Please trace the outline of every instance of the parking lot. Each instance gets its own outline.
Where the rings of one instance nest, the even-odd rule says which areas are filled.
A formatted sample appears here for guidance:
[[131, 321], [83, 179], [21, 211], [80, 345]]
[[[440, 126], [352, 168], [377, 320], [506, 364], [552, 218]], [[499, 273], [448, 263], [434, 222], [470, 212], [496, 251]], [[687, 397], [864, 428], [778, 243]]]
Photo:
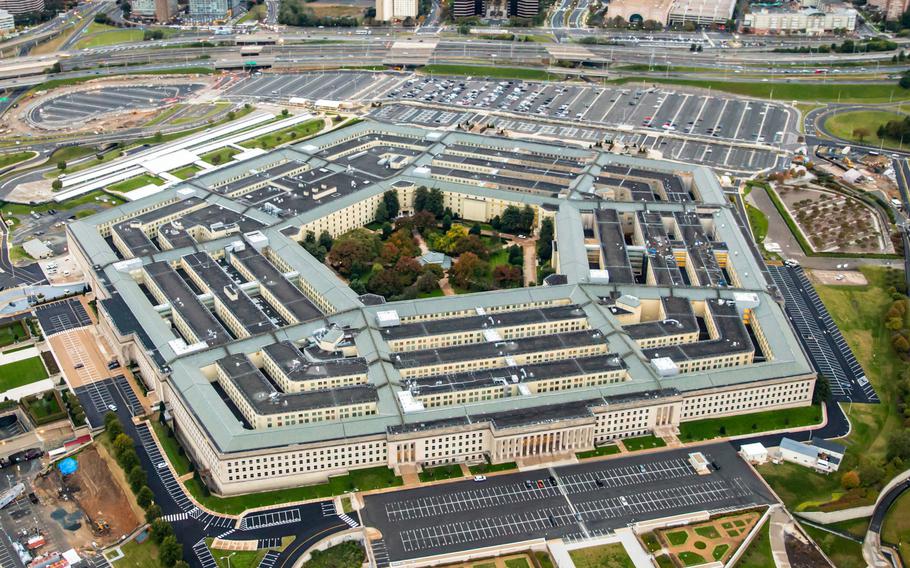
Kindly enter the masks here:
[[277, 511], [248, 515], [241, 520], [240, 527], [241, 530], [251, 530], [299, 522], [301, 520], [300, 511], [297, 509], [288, 509]]
[[91, 325], [92, 321], [81, 302], [77, 299], [69, 299], [36, 307], [35, 312], [45, 336], [51, 336], [65, 331], [72, 330]]
[[171, 104], [188, 96], [200, 88], [200, 85], [168, 85], [150, 86], [121, 86], [72, 92], [46, 101], [29, 110], [28, 118], [32, 123], [45, 128], [53, 128], [59, 126], [71, 128], [74, 123], [82, 123], [101, 115], [115, 112], [154, 108]]
[[375, 97], [377, 93], [386, 92], [402, 81], [401, 76], [389, 74], [331, 71], [296, 74], [260, 74], [233, 84], [225, 94], [230, 98], [285, 99], [295, 97], [313, 100], [325, 99], [336, 100], [361, 100]]
[[536, 538], [602, 534], [635, 522], [700, 510], [712, 511], [771, 503], [773, 499], [763, 484], [741, 460], [730, 444], [716, 444], [700, 448], [720, 468], [707, 475], [698, 475], [688, 462], [686, 450], [669, 451], [650, 456], [632, 456], [610, 460], [492, 477], [484, 483], [461, 482], [399, 492], [367, 496], [363, 517], [365, 525], [378, 528], [383, 534], [382, 551], [392, 561]]
[[784, 298], [787, 316], [796, 330], [796, 334], [818, 373], [829, 378], [833, 400], [873, 403], [880, 401], [865, 373], [801, 267], [769, 266], [769, 272]]

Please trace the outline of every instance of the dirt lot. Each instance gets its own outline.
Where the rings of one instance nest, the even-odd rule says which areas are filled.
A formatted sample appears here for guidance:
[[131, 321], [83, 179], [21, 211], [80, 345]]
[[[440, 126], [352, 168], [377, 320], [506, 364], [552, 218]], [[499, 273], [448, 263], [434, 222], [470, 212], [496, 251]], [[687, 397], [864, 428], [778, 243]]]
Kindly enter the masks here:
[[306, 7], [312, 11], [316, 17], [331, 17], [335, 18], [340, 17], [347, 16], [359, 18], [363, 16], [363, 7], [318, 1], [306, 4]]
[[[106, 534], [92, 533], [88, 519], [83, 519], [81, 527], [74, 531], [67, 530], [68, 539], [71, 545], [77, 547], [89, 547], [93, 541], [103, 546], [116, 542], [121, 536], [131, 533], [140, 523], [140, 510], [127, 495], [128, 488], [119, 469], [104, 449], [90, 446], [76, 456], [80, 468], [66, 482], [69, 487], [79, 489], [69, 498], [61, 498], [62, 477], [56, 469], [43, 478], [36, 479], [35, 487], [42, 504], [41, 510], [49, 523], [59, 523], [60, 514], [51, 514], [62, 509], [70, 514], [79, 510], [86, 516], [94, 520], [104, 520], [110, 525], [110, 531]], [[116, 468], [117, 476], [111, 471]]]
[[811, 279], [815, 282], [826, 285], [838, 285], [863, 286], [868, 283], [863, 273], [853, 270], [810, 270], [809, 273]]

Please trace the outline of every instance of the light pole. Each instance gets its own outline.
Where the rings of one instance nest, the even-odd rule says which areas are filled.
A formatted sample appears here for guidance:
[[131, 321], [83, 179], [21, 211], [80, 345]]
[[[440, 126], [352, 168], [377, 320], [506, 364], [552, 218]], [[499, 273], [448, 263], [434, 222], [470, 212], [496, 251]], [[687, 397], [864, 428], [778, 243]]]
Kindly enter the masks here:
[[231, 557], [233, 556], [237, 553], [236, 551], [226, 556], [221, 556], [220, 559], [222, 560], [227, 559], [228, 564], [228, 568], [231, 568]]

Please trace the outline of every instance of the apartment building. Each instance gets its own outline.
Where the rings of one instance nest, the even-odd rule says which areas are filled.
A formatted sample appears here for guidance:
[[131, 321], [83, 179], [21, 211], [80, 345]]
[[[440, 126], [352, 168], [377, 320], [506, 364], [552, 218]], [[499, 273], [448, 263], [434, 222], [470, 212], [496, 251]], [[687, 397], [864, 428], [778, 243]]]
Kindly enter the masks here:
[[[67, 225], [70, 248], [99, 297], [99, 327], [124, 360], [138, 364], [147, 387], [169, 408], [175, 430], [211, 490], [226, 495], [316, 483], [356, 468], [383, 466], [406, 472], [440, 464], [557, 460], [623, 437], [674, 430], [681, 422], [811, 404], [815, 375], [772, 295], [713, 174], [703, 168], [601, 153], [588, 149], [365, 122], [200, 175], [192, 181]], [[543, 286], [391, 302], [374, 295], [360, 296], [300, 245], [308, 232], [339, 235], [372, 222], [384, 192], [396, 191], [403, 212], [412, 212], [417, 187], [439, 188], [446, 205], [468, 221], [488, 222], [510, 205], [533, 208], [536, 231], [545, 220], [554, 224], [552, 258], [559, 276]]]

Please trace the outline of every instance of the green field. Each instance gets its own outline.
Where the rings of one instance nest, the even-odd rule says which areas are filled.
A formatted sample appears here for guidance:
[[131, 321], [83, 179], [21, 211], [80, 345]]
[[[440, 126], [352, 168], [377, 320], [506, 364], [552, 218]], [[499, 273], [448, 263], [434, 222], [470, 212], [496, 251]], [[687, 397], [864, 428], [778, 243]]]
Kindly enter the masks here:
[[619, 447], [615, 444], [607, 444], [598, 447], [593, 450], [576, 453], [576, 458], [581, 459], [610, 455], [620, 453]]
[[770, 522], [766, 521], [755, 538], [735, 565], [735, 568], [775, 568], [776, 564], [772, 555], [771, 550], [769, 530]]
[[447, 75], [498, 78], [507, 79], [538, 80], [544, 80], [557, 79], [557, 77], [543, 69], [485, 66], [431, 64], [420, 68], [423, 73], [431, 75]]
[[28, 151], [24, 152], [17, 152], [0, 154], [0, 169], [29, 159], [35, 156], [35, 152]]
[[88, 27], [83, 34], [84, 37], [76, 43], [75, 49], [84, 49], [126, 43], [142, 41], [144, 36], [143, 30], [137, 29], [120, 29], [110, 26], [93, 22]]
[[160, 568], [161, 565], [158, 559], [158, 549], [154, 542], [147, 538], [142, 544], [132, 540], [121, 546], [120, 548], [124, 556], [111, 564], [115, 568]]
[[47, 378], [47, 372], [40, 356], [36, 356], [25, 359], [0, 366], [0, 392], [2, 392], [38, 381]]
[[189, 165], [169, 172], [169, 173], [174, 176], [184, 180], [192, 177], [202, 169], [192, 164]]
[[722, 418], [708, 419], [681, 423], [679, 437], [683, 442], [696, 441], [720, 437], [736, 436], [758, 432], [784, 429], [812, 425], [820, 423], [822, 416], [820, 406], [809, 406], [739, 415]]
[[193, 478], [186, 482], [186, 487], [195, 498], [206, 507], [214, 511], [229, 514], [238, 514], [248, 509], [338, 495], [355, 491], [362, 491], [399, 486], [403, 484], [401, 477], [395, 476], [392, 470], [383, 466], [373, 468], [354, 470], [347, 475], [334, 477], [327, 483], [266, 492], [228, 497], [221, 497], [205, 494], [200, 482]]
[[[876, 135], [879, 126], [894, 120], [902, 120], [906, 115], [893, 112], [881, 111], [855, 111], [835, 114], [825, 121], [824, 128], [836, 137], [856, 142], [860, 142], [876, 146], [883, 145], [887, 147], [898, 148], [901, 141], [888, 138], [882, 139]], [[854, 134], [854, 130], [861, 127], [866, 128], [869, 132], [862, 141]]]
[[159, 186], [164, 184], [164, 180], [156, 176], [148, 174], [141, 174], [141, 175], [119, 182], [108, 187], [107, 189], [111, 191], [125, 193], [150, 185], [155, 185]]
[[274, 132], [241, 143], [240, 145], [246, 148], [252, 148], [271, 149], [281, 144], [303, 139], [320, 131], [324, 125], [323, 119], [314, 119]]
[[96, 197], [108, 199], [105, 206], [111, 206], [124, 203], [124, 199], [107, 194], [101, 191], [95, 191], [79, 196], [60, 203], [51, 202], [34, 205], [19, 204], [0, 202], [0, 213], [5, 217], [12, 215], [28, 215], [31, 211], [44, 212], [52, 208], [60, 211], [67, 210], [88, 203], [96, 202]]
[[0, 327], [0, 347], [4, 347], [15, 343], [28, 337], [28, 334], [24, 327], [22, 321], [16, 321], [7, 325]]
[[621, 543], [610, 544], [587, 548], [572, 550], [569, 554], [576, 568], [634, 568], [634, 564]]
[[819, 546], [832, 561], [837, 568], [863, 568], [867, 565], [863, 558], [862, 551], [862, 544], [839, 536], [806, 524], [800, 524], [806, 532]]
[[[906, 365], [896, 355], [891, 345], [891, 331], [886, 328], [883, 315], [892, 302], [888, 289], [900, 276], [893, 270], [890, 281], [885, 268], [861, 267], [862, 272], [869, 282], [869, 286], [816, 286], [819, 295], [859, 361], [863, 364], [867, 376], [881, 400], [881, 404], [857, 404], [845, 406], [851, 422], [851, 432], [846, 438], [837, 440], [848, 448], [841, 471], [853, 470], [861, 456], [866, 459], [883, 463], [890, 433], [901, 427], [903, 417], [897, 412], [893, 378], [898, 377]], [[837, 476], [825, 476], [792, 464], [760, 466], [759, 471], [791, 510], [834, 510], [869, 504], [875, 498], [876, 490], [865, 493], [846, 492], [840, 487]]]
[[650, 435], [622, 439], [622, 442], [628, 451], [636, 451], [645, 449], [662, 447], [667, 446], [663, 439]]
[[745, 96], [789, 102], [789, 101], [848, 102], [870, 103], [906, 100], [910, 99], [910, 90], [904, 90], [896, 84], [855, 83], [847, 84], [804, 83], [758, 82], [737, 82], [720, 79], [712, 80], [686, 80], [641, 77], [620, 79], [612, 83], [623, 84], [631, 82], [647, 84], [671, 84], [727, 92]]

